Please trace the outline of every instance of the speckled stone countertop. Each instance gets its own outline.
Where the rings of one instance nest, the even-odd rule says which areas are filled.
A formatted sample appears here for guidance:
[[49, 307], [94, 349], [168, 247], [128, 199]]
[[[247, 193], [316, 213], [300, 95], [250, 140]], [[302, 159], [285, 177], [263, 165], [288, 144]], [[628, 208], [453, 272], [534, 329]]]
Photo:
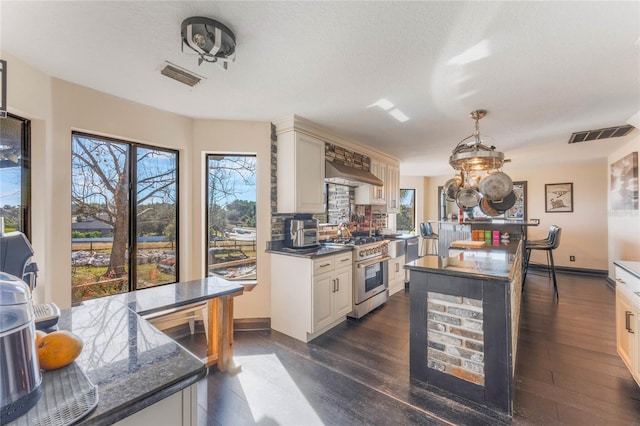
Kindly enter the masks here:
[[242, 292], [242, 285], [217, 278], [207, 278], [198, 280], [168, 285], [100, 298], [85, 302], [79, 306], [62, 310], [58, 328], [62, 330], [68, 330], [81, 337], [85, 345], [80, 355], [75, 361], [92, 383], [97, 386], [99, 402], [95, 410], [81, 420], [79, 424], [104, 425], [112, 424], [165, 398], [197, 382], [206, 375], [206, 366], [204, 362], [146, 321], [141, 315], [190, 304], [220, 296]]
[[296, 251], [288, 250], [285, 248], [276, 246], [267, 249], [266, 252], [274, 254], [298, 257], [309, 258], [316, 258], [324, 256], [337, 254], [346, 251], [350, 251], [354, 248], [350, 246], [323, 246], [313, 251], [308, 251], [302, 250]]
[[479, 248], [454, 248], [448, 257], [430, 256], [424, 256], [406, 264], [405, 269], [421, 272], [429, 272], [452, 276], [494, 279], [509, 281], [513, 278], [513, 268], [520, 241], [508, 241], [495, 246], [491, 243], [487, 243], [485, 247]]
[[625, 270], [636, 277], [640, 279], [640, 262], [636, 261], [630, 261], [616, 260], [615, 262], [614, 260], [614, 265], [618, 266]]
[[[244, 289], [241, 282], [231, 281], [216, 277], [208, 277], [200, 279], [138, 290], [138, 291], [109, 296], [107, 298], [116, 300], [124, 304], [137, 313], [143, 316], [168, 309], [175, 308], [199, 302], [203, 302], [209, 299], [235, 293]], [[90, 304], [103, 299], [99, 298], [83, 303]]]

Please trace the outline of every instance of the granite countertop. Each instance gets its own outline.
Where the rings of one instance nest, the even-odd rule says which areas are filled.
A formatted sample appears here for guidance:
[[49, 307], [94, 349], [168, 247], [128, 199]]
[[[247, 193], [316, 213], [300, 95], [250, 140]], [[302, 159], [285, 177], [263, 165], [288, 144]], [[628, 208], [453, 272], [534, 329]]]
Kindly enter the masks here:
[[106, 425], [116, 422], [194, 384], [206, 375], [206, 366], [204, 362], [146, 321], [142, 316], [230, 294], [239, 295], [244, 291], [241, 284], [216, 277], [211, 277], [191, 281], [161, 286], [89, 300], [78, 306], [62, 310], [57, 329], [70, 331], [79, 336], [85, 345], [75, 363], [98, 389], [98, 405], [89, 415], [81, 420], [79, 424]]
[[614, 260], [614, 265], [621, 267], [623, 269], [636, 277], [640, 279], [640, 262], [636, 261], [630, 261], [616, 260], [615, 262]]
[[62, 310], [58, 329], [71, 331], [84, 341], [84, 348], [75, 362], [98, 389], [98, 405], [89, 415], [81, 420], [81, 424], [103, 425], [111, 424], [147, 407], [197, 382], [206, 375], [206, 365], [199, 359], [166, 335], [158, 330], [115, 297], [105, 297], [80, 306]]
[[429, 255], [417, 259], [404, 265], [406, 269], [419, 272], [429, 272], [452, 276], [493, 279], [509, 281], [513, 278], [513, 268], [518, 250], [519, 241], [510, 241], [494, 246], [492, 242], [488, 242], [485, 247], [469, 249], [465, 248], [454, 248], [451, 256], [443, 257]]
[[321, 247], [312, 251], [305, 250], [293, 251], [287, 249], [282, 247], [273, 247], [266, 250], [266, 252], [274, 254], [290, 256], [297, 257], [308, 258], [312, 259], [324, 256], [337, 254], [342, 252], [354, 250], [352, 246], [321, 246]]
[[[117, 300], [142, 316], [195, 303], [202, 302], [212, 298], [240, 292], [244, 289], [242, 282], [230, 281], [214, 276], [200, 279], [138, 290], [137, 291], [108, 296], [107, 299]], [[84, 302], [85, 305], [98, 302], [105, 298], [100, 298]]]

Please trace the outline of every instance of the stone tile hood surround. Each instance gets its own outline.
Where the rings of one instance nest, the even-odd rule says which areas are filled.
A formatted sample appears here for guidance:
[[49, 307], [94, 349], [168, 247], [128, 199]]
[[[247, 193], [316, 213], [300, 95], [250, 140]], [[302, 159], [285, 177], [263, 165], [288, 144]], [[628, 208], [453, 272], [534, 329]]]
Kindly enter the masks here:
[[343, 164], [329, 161], [326, 161], [325, 172], [325, 182], [356, 187], [364, 184], [368, 184], [376, 186], [383, 186], [383, 181], [371, 173], [367, 171], [348, 166]]

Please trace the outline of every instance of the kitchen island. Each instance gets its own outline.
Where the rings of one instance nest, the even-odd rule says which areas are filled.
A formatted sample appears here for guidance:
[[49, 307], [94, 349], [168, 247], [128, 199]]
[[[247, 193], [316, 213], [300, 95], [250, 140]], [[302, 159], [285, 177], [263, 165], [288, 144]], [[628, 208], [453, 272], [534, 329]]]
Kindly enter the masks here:
[[[69, 376], [85, 376], [97, 389], [97, 406], [85, 417], [80, 420], [80, 424], [102, 425], [113, 424], [174, 424], [197, 425], [197, 406], [196, 383], [207, 374], [207, 364], [151, 324], [144, 316], [201, 302], [210, 305], [208, 313], [216, 349], [221, 353], [218, 359], [225, 362], [231, 356], [233, 324], [232, 298], [243, 293], [242, 285], [213, 277], [186, 282], [166, 285], [85, 301], [82, 305], [62, 310], [57, 329], [70, 331], [80, 337], [84, 344], [83, 350], [74, 363], [62, 369], [44, 373], [43, 382], [62, 376], [63, 383], [67, 383], [66, 370]], [[16, 420], [20, 424], [35, 424], [33, 415], [44, 406], [64, 405], [65, 395], [73, 392], [62, 385], [63, 393], [49, 397], [44, 395], [32, 410]]]
[[486, 247], [448, 252], [446, 257], [426, 256], [409, 263], [404, 267], [411, 271], [410, 302], [410, 375], [413, 383], [441, 391], [447, 396], [479, 409], [486, 409], [506, 418], [511, 417], [513, 410], [513, 381], [517, 340], [522, 275], [521, 262], [522, 243], [517, 240], [497, 244], [487, 243]]

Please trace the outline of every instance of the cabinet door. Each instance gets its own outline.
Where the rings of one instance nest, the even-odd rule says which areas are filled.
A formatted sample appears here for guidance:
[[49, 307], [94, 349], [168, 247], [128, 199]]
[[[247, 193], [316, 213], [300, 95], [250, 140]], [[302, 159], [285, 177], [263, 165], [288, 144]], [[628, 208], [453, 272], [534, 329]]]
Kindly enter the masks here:
[[319, 275], [315, 275], [313, 279], [313, 299], [312, 303], [313, 331], [314, 332], [328, 325], [333, 321], [332, 306], [332, 301], [336, 286], [335, 277], [333, 271]]
[[324, 212], [324, 189], [325, 167], [325, 145], [323, 141], [300, 133], [296, 133], [296, 171], [295, 175], [296, 183], [296, 212], [307, 213]]
[[387, 213], [398, 213], [400, 208], [400, 194], [399, 173], [399, 169], [397, 166], [387, 165], [387, 178], [385, 182], [385, 187], [387, 191], [386, 199], [387, 203]]
[[403, 256], [390, 260], [389, 265], [390, 270], [389, 271], [389, 282], [394, 282], [392, 281], [402, 279], [404, 283], [404, 272], [405, 272], [403, 268], [404, 264], [404, 256]]
[[636, 323], [631, 305], [627, 300], [620, 292], [616, 292], [616, 331], [617, 349], [620, 356], [627, 367], [633, 375], [635, 368], [635, 364], [634, 360], [635, 350], [635, 335], [637, 331], [634, 327]]
[[337, 285], [336, 290], [333, 294], [334, 310], [333, 319], [337, 319], [346, 315], [352, 311], [352, 298], [353, 294], [352, 279], [352, 267], [348, 267], [336, 270], [336, 283]]
[[374, 187], [374, 200], [379, 204], [386, 204], [385, 197], [385, 188], [387, 184], [386, 181], [387, 177], [386, 175], [387, 165], [381, 162], [372, 160], [372, 173], [377, 177], [381, 179], [385, 184], [381, 187]]

